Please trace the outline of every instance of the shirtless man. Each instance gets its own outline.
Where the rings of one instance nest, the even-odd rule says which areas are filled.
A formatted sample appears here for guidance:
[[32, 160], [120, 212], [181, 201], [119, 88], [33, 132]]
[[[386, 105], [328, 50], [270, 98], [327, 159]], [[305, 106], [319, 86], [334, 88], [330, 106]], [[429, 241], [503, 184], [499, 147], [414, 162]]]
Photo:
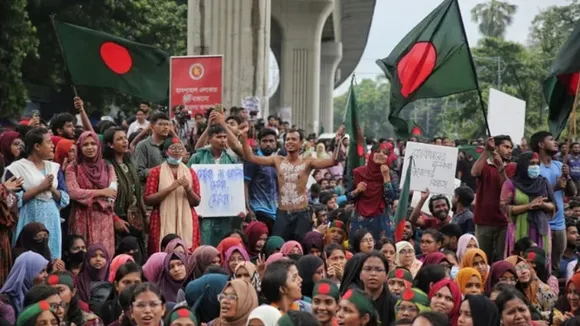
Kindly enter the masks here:
[[297, 129], [290, 129], [286, 134], [285, 148], [287, 152], [287, 157], [277, 156], [256, 156], [248, 144], [246, 134], [242, 138], [244, 158], [248, 161], [258, 165], [272, 166], [276, 168], [278, 177], [279, 192], [278, 199], [278, 209], [272, 231], [272, 235], [279, 236], [287, 240], [296, 240], [300, 242], [305, 234], [312, 230], [312, 222], [311, 213], [308, 207], [308, 199], [306, 185], [310, 174], [313, 169], [323, 169], [331, 167], [338, 163], [336, 154], [331, 158], [325, 159], [301, 158], [299, 154], [303, 140], [303, 136]]

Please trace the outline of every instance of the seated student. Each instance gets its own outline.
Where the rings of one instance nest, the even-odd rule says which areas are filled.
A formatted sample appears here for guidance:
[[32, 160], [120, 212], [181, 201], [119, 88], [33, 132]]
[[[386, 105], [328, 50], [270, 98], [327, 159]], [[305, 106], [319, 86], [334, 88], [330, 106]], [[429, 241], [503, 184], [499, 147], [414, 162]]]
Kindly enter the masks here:
[[441, 227], [440, 232], [443, 236], [443, 243], [442, 247], [447, 250], [456, 251], [458, 246], [458, 241], [462, 234], [462, 231], [460, 226], [456, 224], [448, 224]]
[[338, 309], [338, 304], [340, 297], [339, 287], [331, 280], [326, 279], [322, 279], [315, 284], [312, 294], [312, 313], [316, 319], [317, 319], [321, 326], [331, 326], [336, 324], [336, 313]]

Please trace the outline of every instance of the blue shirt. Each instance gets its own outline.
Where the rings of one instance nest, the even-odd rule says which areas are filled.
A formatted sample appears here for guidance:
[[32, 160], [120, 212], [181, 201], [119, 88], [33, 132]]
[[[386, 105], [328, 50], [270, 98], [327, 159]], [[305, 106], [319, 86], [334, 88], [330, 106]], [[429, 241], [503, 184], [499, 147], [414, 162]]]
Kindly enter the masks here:
[[580, 181], [580, 156], [576, 157], [569, 155], [568, 158], [568, 164], [570, 171], [570, 175], [574, 181]]
[[[250, 162], [244, 161], [244, 174], [246, 183], [248, 183], [248, 202], [253, 212], [262, 212], [268, 215], [273, 219], [275, 219], [278, 205], [278, 195], [277, 172], [275, 167], [257, 165]], [[263, 156], [260, 150], [257, 153], [258, 156]]]
[[[550, 226], [552, 230], [565, 230], [564, 205], [564, 195], [563, 190], [559, 190], [554, 192], [557, 210], [555, 217], [549, 221]], [[540, 164], [540, 175], [546, 178], [552, 187], [557, 184], [558, 179], [562, 176], [562, 162], [552, 160], [549, 166], [543, 165], [545, 164]]]

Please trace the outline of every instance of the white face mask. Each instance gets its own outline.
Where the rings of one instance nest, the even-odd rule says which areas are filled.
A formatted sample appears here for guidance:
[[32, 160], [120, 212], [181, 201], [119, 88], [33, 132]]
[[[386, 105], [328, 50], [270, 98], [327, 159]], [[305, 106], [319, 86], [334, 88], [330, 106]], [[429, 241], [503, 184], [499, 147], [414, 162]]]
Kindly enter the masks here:
[[170, 156], [167, 158], [167, 162], [171, 165], [179, 165], [182, 161], [183, 157], [175, 158], [174, 158]]

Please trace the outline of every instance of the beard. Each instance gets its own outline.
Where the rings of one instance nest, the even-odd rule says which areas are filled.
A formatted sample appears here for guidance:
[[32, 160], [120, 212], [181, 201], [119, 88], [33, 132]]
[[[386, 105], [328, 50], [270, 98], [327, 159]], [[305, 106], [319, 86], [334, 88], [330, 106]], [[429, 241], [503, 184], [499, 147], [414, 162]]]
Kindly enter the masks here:
[[451, 210], [454, 214], [457, 210], [457, 205], [456, 204], [452, 204]]
[[268, 148], [262, 148], [260, 149], [263, 155], [265, 156], [269, 156], [273, 154], [274, 153], [274, 149]]
[[546, 154], [550, 156], [553, 156], [557, 154], [558, 152], [558, 150], [551, 150], [545, 149]]
[[434, 216], [440, 220], [445, 220], [447, 218], [449, 211], [447, 210], [442, 210], [435, 213]]

